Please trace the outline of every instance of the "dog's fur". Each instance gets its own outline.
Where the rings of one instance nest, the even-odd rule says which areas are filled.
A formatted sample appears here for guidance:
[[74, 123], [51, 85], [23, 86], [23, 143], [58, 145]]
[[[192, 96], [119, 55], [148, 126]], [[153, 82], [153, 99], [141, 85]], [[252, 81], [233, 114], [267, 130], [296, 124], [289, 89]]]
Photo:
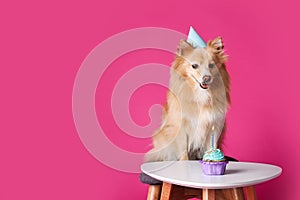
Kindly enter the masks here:
[[[213, 125], [215, 130], [215, 146], [221, 147], [224, 130], [225, 117], [230, 101], [229, 90], [230, 92], [230, 81], [228, 73], [225, 66], [225, 62], [227, 57], [224, 53], [224, 48], [221, 36], [207, 43], [207, 47], [203, 48], [194, 48], [186, 41], [182, 40], [179, 45], [176, 57], [171, 69], [171, 74], [167, 99], [164, 109], [162, 124], [160, 128], [153, 134], [153, 149], [148, 152], [145, 157], [146, 162], [154, 161], [177, 160], [185, 160], [200, 159], [206, 151], [210, 149], [211, 145], [211, 131]], [[206, 79], [210, 76], [211, 80]]]

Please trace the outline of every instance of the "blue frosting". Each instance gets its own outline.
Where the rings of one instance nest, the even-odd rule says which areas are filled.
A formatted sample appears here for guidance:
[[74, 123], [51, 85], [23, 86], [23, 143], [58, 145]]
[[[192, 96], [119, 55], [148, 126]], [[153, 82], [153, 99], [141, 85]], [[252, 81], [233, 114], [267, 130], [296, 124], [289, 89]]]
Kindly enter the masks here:
[[203, 161], [223, 161], [225, 160], [224, 155], [221, 151], [220, 149], [211, 149], [205, 153], [203, 157]]

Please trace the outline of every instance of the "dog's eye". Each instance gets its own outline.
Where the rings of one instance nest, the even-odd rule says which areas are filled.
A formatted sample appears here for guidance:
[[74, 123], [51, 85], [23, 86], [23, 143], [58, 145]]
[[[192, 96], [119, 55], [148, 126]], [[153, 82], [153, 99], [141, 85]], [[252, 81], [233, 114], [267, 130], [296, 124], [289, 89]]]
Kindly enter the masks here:
[[192, 64], [192, 66], [195, 70], [196, 69], [200, 66], [197, 64]]
[[208, 66], [209, 68], [213, 68], [215, 66], [214, 63], [210, 63]]

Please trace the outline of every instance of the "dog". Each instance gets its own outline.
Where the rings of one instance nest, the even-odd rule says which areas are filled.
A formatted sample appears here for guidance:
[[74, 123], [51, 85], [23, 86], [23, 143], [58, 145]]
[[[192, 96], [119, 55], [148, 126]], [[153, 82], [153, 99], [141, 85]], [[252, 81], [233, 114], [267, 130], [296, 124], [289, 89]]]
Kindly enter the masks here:
[[152, 137], [153, 147], [145, 156], [145, 162], [159, 161], [182, 160], [192, 160], [201, 159], [206, 151], [211, 148], [211, 137], [212, 127], [214, 127], [214, 146], [221, 148], [225, 130], [225, 120], [227, 111], [230, 104], [230, 78], [227, 70], [225, 64], [227, 57], [224, 52], [224, 45], [221, 37], [217, 37], [207, 43], [207, 47], [201, 47], [195, 48], [190, 43], [185, 40], [181, 40], [177, 50], [175, 60], [172, 65], [166, 104], [164, 107], [161, 126], [155, 131]]

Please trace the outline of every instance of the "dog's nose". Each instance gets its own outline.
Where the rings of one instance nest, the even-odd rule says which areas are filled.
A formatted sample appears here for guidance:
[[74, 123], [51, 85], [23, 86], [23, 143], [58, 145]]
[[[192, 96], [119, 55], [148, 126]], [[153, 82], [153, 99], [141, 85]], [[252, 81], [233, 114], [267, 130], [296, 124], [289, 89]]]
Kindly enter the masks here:
[[203, 81], [205, 84], [209, 84], [211, 82], [212, 78], [212, 77], [208, 75], [204, 75], [206, 76], [203, 76]]

